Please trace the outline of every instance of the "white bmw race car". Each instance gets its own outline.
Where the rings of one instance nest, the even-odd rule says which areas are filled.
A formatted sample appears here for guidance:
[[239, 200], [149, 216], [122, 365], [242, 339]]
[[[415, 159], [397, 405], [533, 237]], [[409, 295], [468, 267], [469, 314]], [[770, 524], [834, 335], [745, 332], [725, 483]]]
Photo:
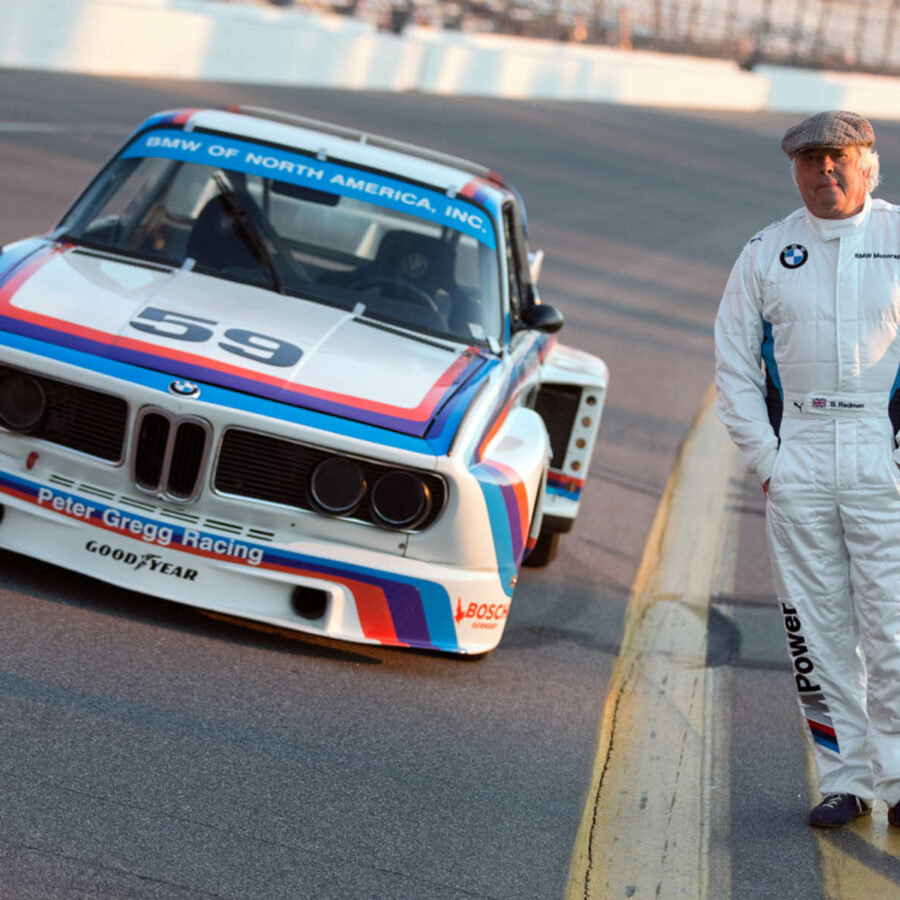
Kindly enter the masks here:
[[603, 361], [556, 342], [562, 316], [537, 298], [540, 254], [528, 254], [522, 200], [495, 172], [458, 158], [316, 121], [255, 108], [163, 112], [147, 119], [94, 180], [51, 234], [5, 245], [0, 259], [0, 546], [123, 586], [223, 615], [350, 641], [476, 654], [492, 650], [501, 639], [521, 564], [549, 562], [578, 510], [608, 382]]

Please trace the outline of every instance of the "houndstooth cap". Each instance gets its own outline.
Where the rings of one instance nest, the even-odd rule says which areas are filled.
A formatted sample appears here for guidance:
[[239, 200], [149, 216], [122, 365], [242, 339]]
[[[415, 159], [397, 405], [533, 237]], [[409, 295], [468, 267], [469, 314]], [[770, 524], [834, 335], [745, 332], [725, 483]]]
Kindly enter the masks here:
[[790, 157], [809, 149], [848, 147], [861, 145], [872, 147], [875, 137], [871, 124], [862, 116], [848, 111], [834, 110], [816, 114], [787, 129], [784, 135], [781, 146], [783, 151]]

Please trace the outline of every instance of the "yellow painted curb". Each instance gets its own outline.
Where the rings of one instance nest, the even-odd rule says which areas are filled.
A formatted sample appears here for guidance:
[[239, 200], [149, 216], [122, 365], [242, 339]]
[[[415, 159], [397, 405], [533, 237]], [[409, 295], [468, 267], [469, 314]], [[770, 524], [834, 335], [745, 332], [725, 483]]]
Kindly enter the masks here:
[[708, 895], [707, 848], [710, 813], [708, 721], [714, 682], [705, 664], [708, 607], [724, 537], [728, 487], [739, 466], [737, 453], [715, 414], [715, 390], [710, 388], [669, 480], [656, 513], [626, 610], [622, 646], [611, 675], [588, 796], [571, 856], [566, 900], [603, 900], [620, 897], [684, 897], [700, 900]]

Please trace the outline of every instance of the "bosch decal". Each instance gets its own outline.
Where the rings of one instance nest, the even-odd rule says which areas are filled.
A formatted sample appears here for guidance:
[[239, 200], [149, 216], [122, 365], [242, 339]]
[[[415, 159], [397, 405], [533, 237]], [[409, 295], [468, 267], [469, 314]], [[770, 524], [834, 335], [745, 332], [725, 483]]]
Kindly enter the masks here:
[[458, 597], [456, 613], [454, 617], [457, 623], [462, 623], [471, 620], [472, 627], [482, 629], [492, 629], [498, 627], [498, 622], [506, 620], [509, 610], [509, 603], [482, 603], [470, 602], [463, 610], [462, 599]]

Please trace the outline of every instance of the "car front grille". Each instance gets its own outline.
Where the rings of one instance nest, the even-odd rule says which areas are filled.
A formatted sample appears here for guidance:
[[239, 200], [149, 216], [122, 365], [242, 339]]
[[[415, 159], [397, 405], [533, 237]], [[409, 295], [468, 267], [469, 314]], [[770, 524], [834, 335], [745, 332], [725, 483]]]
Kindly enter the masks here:
[[133, 463], [134, 482], [141, 490], [178, 501], [187, 501], [194, 497], [199, 490], [210, 440], [210, 428], [204, 421], [196, 418], [173, 419], [164, 411], [151, 408], [140, 411], [138, 420]]
[[[316, 510], [309, 491], [310, 474], [321, 461], [340, 455], [322, 449], [240, 429], [228, 429], [223, 437], [214, 477], [214, 488], [221, 493], [301, 508], [305, 510]], [[419, 531], [431, 525], [441, 513], [446, 499], [446, 485], [440, 476], [418, 470], [403, 470], [413, 472], [426, 486], [431, 498], [431, 507], [427, 516], [411, 530]], [[361, 467], [367, 485], [371, 486], [380, 476], [397, 468], [354, 457], [354, 461]], [[376, 523], [367, 497], [348, 519]]]
[[[238, 428], [228, 428], [223, 435], [213, 477], [213, 487], [221, 494], [323, 513], [311, 496], [310, 481], [317, 464], [343, 455], [328, 450]], [[131, 477], [137, 489], [163, 499], [184, 503], [195, 499], [201, 490], [213, 444], [211, 424], [194, 416], [180, 417], [159, 407], [146, 407], [137, 412], [129, 454]], [[129, 424], [128, 403], [120, 397], [10, 367], [0, 367], [0, 377], [20, 371], [39, 382], [46, 399], [46, 412], [39, 424], [28, 435], [110, 462], [123, 463]], [[447, 485], [442, 477], [432, 472], [388, 465], [357, 457], [347, 457], [361, 470], [366, 490], [364, 500], [345, 518], [385, 526], [372, 511], [368, 493], [381, 476], [400, 470], [414, 475], [426, 489], [428, 497], [427, 509], [408, 531], [420, 531], [430, 526], [440, 515], [447, 501]]]
[[[38, 426], [29, 432], [31, 436], [111, 462], [117, 462], [122, 459], [127, 423], [128, 408], [126, 402], [118, 397], [28, 372], [42, 387], [47, 402], [46, 412]], [[0, 377], [20, 370], [5, 367], [0, 369]]]
[[172, 464], [169, 471], [168, 484], [168, 493], [177, 498], [186, 499], [195, 492], [206, 452], [207, 444], [207, 430], [197, 422], [183, 422], [178, 426], [172, 456]]
[[137, 485], [147, 491], [155, 491], [161, 483], [164, 458], [170, 430], [170, 421], [160, 414], [150, 413], [144, 416], [138, 429], [134, 466], [134, 478]]

